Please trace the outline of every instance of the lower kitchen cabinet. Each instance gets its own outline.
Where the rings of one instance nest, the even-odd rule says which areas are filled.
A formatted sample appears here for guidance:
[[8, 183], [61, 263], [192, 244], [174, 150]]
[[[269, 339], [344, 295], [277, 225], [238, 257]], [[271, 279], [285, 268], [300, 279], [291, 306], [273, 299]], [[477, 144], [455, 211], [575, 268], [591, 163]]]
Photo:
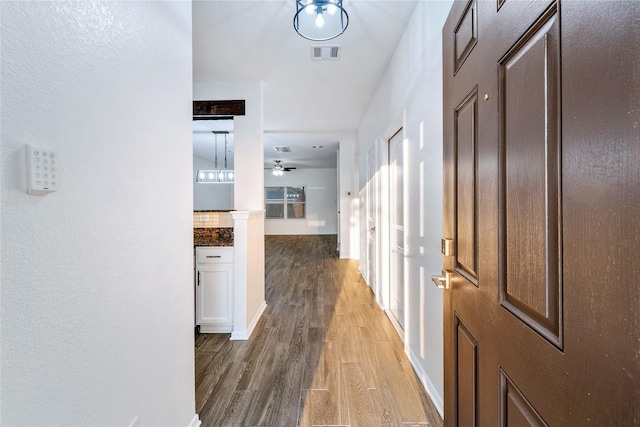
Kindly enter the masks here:
[[196, 247], [196, 274], [195, 281], [196, 293], [196, 324], [200, 326], [200, 332], [207, 333], [228, 333], [233, 331], [233, 247]]

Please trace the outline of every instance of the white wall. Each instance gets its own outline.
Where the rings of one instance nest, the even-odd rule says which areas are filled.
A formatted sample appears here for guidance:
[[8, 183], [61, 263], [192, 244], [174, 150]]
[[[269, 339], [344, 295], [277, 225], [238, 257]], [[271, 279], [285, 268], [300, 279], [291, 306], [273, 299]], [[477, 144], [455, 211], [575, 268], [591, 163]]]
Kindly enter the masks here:
[[337, 234], [337, 171], [334, 167], [326, 169], [297, 169], [286, 172], [281, 177], [276, 177], [268, 170], [264, 172], [264, 178], [265, 186], [306, 186], [307, 190], [306, 199], [306, 219], [265, 219], [265, 235], [293, 235], [316, 234]]
[[[239, 322], [248, 327], [244, 333], [237, 331], [239, 324], [234, 325], [234, 333], [231, 339], [247, 339], [254, 325], [253, 321], [258, 319], [265, 307], [264, 259], [264, 221], [255, 219], [264, 215], [264, 176], [263, 111], [263, 93], [262, 82], [253, 81], [239, 82], [193, 82], [193, 100], [245, 100], [245, 116], [234, 116], [234, 209], [243, 212], [240, 216], [247, 216], [249, 220], [233, 221], [237, 232], [239, 226], [243, 228], [241, 245], [236, 244], [234, 255], [235, 306], [234, 321], [241, 317], [252, 320]], [[236, 235], [237, 244], [240, 240], [241, 235]]]
[[358, 156], [356, 150], [356, 136], [352, 139], [342, 139], [339, 144], [338, 161], [339, 190], [338, 205], [338, 209], [340, 212], [339, 235], [340, 247], [340, 258], [345, 259], [359, 259], [359, 200], [356, 188], [358, 181]]
[[234, 209], [234, 183], [198, 183], [195, 181], [198, 169], [203, 169], [207, 170], [215, 169], [215, 164], [212, 162], [194, 155], [193, 160], [193, 175], [192, 173], [194, 210], [230, 210]]
[[[192, 95], [191, 2], [1, 2], [2, 63], [1, 146], [1, 248], [2, 291], [1, 328], [1, 424], [9, 426], [128, 426], [139, 416], [139, 426], [196, 426], [194, 395], [192, 248], [191, 123]], [[60, 190], [43, 197], [25, 193], [23, 146], [30, 142], [58, 152]]]
[[[406, 291], [405, 302], [405, 349], [432, 399], [442, 414], [443, 402], [443, 294], [431, 284], [430, 275], [441, 272], [440, 240], [442, 232], [442, 63], [441, 29], [452, 5], [449, 1], [421, 2], [417, 6], [390, 64], [361, 122], [358, 132], [358, 150], [360, 154], [360, 180], [359, 193], [366, 204], [366, 154], [375, 143], [378, 155], [380, 187], [378, 215], [383, 222], [387, 213], [385, 193], [387, 140], [395, 126], [402, 125], [405, 137], [406, 154], [404, 175], [407, 185], [405, 189], [405, 249], [406, 253], [405, 268]], [[381, 284], [370, 284], [375, 289], [388, 287], [388, 271], [384, 267], [385, 263], [379, 262], [378, 277]], [[361, 218], [360, 246], [366, 248], [366, 218]], [[385, 247], [385, 228], [380, 229], [381, 247]], [[381, 252], [380, 257], [389, 256]]]
[[263, 127], [263, 97], [262, 82], [254, 81], [242, 82], [193, 82], [193, 100], [245, 100], [245, 116], [234, 116], [234, 206], [236, 210], [264, 210], [263, 180], [264, 160]]

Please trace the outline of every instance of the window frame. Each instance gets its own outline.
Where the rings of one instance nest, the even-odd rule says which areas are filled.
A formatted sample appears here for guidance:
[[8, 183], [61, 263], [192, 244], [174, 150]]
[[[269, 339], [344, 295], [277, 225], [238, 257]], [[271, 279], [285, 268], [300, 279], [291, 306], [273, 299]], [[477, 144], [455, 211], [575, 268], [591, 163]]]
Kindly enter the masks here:
[[[307, 209], [307, 185], [286, 185], [284, 186], [265, 186], [265, 219], [274, 220], [302, 220], [306, 219]], [[282, 206], [282, 216], [275, 217], [273, 216], [269, 216], [269, 206]], [[290, 187], [292, 189], [302, 189], [302, 201], [297, 201], [293, 200], [289, 191]], [[295, 206], [302, 206], [303, 216], [297, 217], [299, 216], [291, 217], [289, 214], [290, 207], [294, 207]], [[282, 198], [268, 198], [268, 192], [277, 192], [282, 194]]]

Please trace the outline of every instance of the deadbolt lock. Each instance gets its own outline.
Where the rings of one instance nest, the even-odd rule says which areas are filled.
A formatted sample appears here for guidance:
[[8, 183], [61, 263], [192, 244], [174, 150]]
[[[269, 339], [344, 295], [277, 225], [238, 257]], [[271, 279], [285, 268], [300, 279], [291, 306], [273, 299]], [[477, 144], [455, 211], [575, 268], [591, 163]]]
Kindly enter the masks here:
[[454, 239], [442, 238], [441, 241], [441, 253], [445, 256], [453, 256], [454, 252]]

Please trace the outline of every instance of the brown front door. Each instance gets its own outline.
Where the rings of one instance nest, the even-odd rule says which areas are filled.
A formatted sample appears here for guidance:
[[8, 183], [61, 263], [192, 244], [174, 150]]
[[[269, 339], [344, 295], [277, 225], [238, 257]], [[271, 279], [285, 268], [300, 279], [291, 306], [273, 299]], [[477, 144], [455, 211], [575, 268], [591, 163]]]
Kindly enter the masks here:
[[454, 4], [443, 30], [444, 128], [444, 271], [450, 273], [449, 289], [445, 289], [445, 424], [450, 425], [538, 425], [567, 426], [640, 425], [640, 139], [640, 1], [491, 1], [463, 0]]

